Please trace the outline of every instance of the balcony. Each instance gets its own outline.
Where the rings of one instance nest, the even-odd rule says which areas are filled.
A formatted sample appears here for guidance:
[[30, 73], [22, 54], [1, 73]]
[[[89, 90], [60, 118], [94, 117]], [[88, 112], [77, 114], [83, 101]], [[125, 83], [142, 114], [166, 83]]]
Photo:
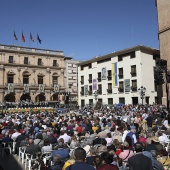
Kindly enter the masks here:
[[120, 87], [119, 86], [118, 90], [121, 94], [122, 93], [124, 92], [124, 88]]
[[36, 65], [42, 66], [45, 64], [41, 61], [40, 63], [40, 61], [36, 63], [38, 64]]
[[92, 95], [92, 90], [90, 91], [88, 91], [88, 95]]
[[92, 83], [92, 79], [88, 79], [89, 83]]
[[135, 86], [131, 86], [131, 88], [132, 92], [136, 92], [137, 91], [137, 87]]
[[99, 96], [100, 95], [102, 94], [102, 90], [99, 89], [98, 92]]
[[84, 83], [84, 81], [80, 81], [81, 85], [85, 84]]
[[132, 77], [134, 77], [138, 74], [136, 72], [132, 72], [130, 73]]
[[107, 76], [108, 80], [108, 81], [112, 80], [112, 76], [110, 75], [111, 76]]
[[99, 83], [100, 81], [101, 83], [101, 78], [97, 78]]
[[60, 65], [57, 63], [53, 63], [52, 67], [53, 66], [54, 67], [58, 67]]
[[112, 89], [107, 89], [108, 94], [112, 94]]
[[122, 73], [118, 75], [119, 77], [119, 79], [123, 79], [123, 74]]
[[84, 96], [84, 91], [81, 91], [80, 94], [82, 96]]

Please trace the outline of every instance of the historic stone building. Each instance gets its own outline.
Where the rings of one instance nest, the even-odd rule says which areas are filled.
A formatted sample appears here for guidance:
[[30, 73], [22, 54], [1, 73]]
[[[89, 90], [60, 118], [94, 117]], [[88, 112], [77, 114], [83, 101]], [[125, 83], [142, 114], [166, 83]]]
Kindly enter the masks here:
[[59, 101], [59, 100], [64, 102], [65, 98], [65, 90], [64, 79], [65, 63], [64, 61], [65, 57], [62, 51], [58, 51], [41, 49], [24, 47], [9, 45], [0, 45], [0, 101], [12, 102], [16, 102], [22, 100], [31, 100], [36, 102], [43, 101]]
[[[170, 1], [168, 0], [155, 0], [157, 9], [158, 17], [158, 35], [160, 46], [160, 55], [161, 59], [167, 60], [167, 65], [169, 70], [170, 68]], [[165, 83], [163, 86], [163, 94], [162, 103], [165, 104], [166, 104], [167, 97]]]

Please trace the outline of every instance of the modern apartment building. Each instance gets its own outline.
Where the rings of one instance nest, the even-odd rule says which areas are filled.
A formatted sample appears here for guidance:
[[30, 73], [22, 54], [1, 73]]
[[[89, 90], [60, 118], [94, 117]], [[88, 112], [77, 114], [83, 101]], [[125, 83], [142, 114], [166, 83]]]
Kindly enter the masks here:
[[67, 97], [66, 103], [77, 104], [78, 104], [78, 89], [77, 85], [78, 81], [77, 83], [78, 77], [78, 69], [77, 64], [81, 61], [76, 60], [72, 60], [72, 58], [66, 57], [65, 60], [65, 67], [66, 67], [64, 75], [65, 75], [65, 83], [66, 91], [68, 92], [69, 96], [70, 97]]
[[[98, 57], [94, 57], [93, 59], [82, 62], [78, 64], [78, 85], [79, 105], [82, 107], [87, 104], [90, 104], [94, 106], [97, 101], [98, 101], [104, 104], [113, 104], [117, 103], [132, 104], [142, 103], [142, 99], [144, 103], [153, 104], [158, 102], [157, 93], [157, 88], [154, 82], [154, 68], [156, 64], [155, 60], [159, 59], [160, 55], [159, 50], [144, 46], [139, 45], [134, 47], [119, 51], [115, 52], [102, 56]], [[141, 86], [146, 88], [144, 99], [141, 98], [138, 90]]]
[[41, 101], [59, 101], [65, 102], [65, 91], [64, 80], [65, 64], [63, 51], [58, 51], [41, 49], [24, 47], [9, 45], [0, 45], [0, 102], [3, 101], [10, 102], [14, 102], [22, 100], [30, 100], [38, 102]]

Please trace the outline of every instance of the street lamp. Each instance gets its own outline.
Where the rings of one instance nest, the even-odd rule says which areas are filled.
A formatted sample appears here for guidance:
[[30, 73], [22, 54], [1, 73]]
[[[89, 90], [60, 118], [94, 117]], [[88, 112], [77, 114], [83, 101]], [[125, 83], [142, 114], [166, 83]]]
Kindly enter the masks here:
[[138, 91], [142, 100], [142, 106], [143, 104], [143, 100], [145, 96], [146, 88], [142, 86], [138, 89]]

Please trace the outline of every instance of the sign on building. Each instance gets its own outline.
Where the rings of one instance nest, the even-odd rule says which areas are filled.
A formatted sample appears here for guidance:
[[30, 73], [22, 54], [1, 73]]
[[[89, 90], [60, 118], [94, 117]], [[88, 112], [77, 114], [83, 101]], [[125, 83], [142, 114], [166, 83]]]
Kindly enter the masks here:
[[25, 93], [29, 93], [29, 84], [24, 84], [24, 91]]
[[106, 80], [107, 75], [105, 74], [107, 74], [106, 71], [106, 67], [103, 67], [102, 70], [102, 80]]
[[84, 94], [85, 96], [88, 95], [88, 85], [84, 85]]
[[14, 92], [14, 85], [12, 83], [8, 83], [8, 92]]
[[59, 91], [59, 87], [58, 84], [54, 84], [54, 92], [58, 92]]
[[97, 90], [97, 79], [93, 79], [93, 90]]
[[44, 84], [39, 84], [39, 91], [40, 93], [44, 93]]
[[126, 79], [124, 80], [125, 92], [130, 92], [131, 89], [130, 84], [130, 79]]

